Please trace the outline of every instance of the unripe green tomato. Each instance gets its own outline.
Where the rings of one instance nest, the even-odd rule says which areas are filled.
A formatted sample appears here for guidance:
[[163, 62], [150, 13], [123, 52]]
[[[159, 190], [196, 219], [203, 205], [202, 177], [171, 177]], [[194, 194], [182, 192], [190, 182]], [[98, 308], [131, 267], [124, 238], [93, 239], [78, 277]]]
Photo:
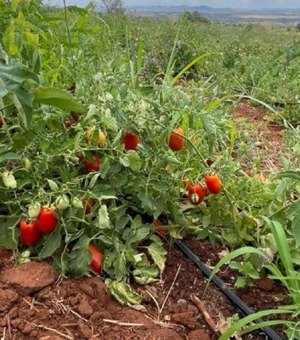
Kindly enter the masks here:
[[41, 208], [41, 204], [38, 202], [34, 202], [29, 206], [28, 211], [28, 217], [31, 219], [35, 219], [39, 215]]
[[82, 202], [79, 198], [75, 197], [72, 199], [72, 206], [75, 208], [79, 209], [83, 209], [83, 207], [84, 207]]
[[25, 158], [24, 161], [24, 166], [26, 170], [31, 170], [32, 166], [32, 162], [27, 158]]
[[9, 189], [16, 189], [17, 187], [17, 181], [16, 181], [14, 176], [11, 172], [5, 171], [2, 175], [2, 180], [5, 187]]
[[70, 204], [69, 201], [69, 199], [65, 194], [58, 196], [55, 202], [55, 205], [58, 210], [64, 210], [68, 208]]

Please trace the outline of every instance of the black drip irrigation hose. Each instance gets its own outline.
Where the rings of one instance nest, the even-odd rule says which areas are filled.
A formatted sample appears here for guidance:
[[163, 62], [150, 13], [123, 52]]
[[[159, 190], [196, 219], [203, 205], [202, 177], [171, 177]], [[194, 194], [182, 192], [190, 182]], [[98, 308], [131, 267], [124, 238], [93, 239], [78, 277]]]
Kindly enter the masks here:
[[[221, 279], [216, 276], [212, 277], [212, 281], [243, 314], [247, 316], [255, 312], [230, 289], [226, 285]], [[192, 252], [190, 248], [189, 248], [182, 242], [178, 240], [173, 241], [177, 247], [193, 262], [194, 262], [203, 273], [207, 277], [209, 277], [212, 271]], [[261, 329], [270, 339], [275, 340], [283, 340], [271, 327], [266, 327]], [[263, 320], [259, 318], [253, 321], [256, 323], [261, 323]]]

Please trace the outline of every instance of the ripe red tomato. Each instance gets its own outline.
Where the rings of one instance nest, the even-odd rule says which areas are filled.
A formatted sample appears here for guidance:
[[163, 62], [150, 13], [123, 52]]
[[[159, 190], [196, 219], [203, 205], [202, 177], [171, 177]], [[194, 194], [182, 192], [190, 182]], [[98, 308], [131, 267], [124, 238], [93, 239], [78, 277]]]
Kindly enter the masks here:
[[210, 193], [216, 194], [220, 192], [222, 189], [222, 183], [220, 179], [217, 175], [206, 175], [205, 178], [206, 185]]
[[[159, 230], [155, 232], [156, 235], [162, 238], [167, 235], [167, 232], [163, 230]], [[159, 228], [160, 225], [161, 227], [161, 222], [158, 220], [154, 220], [152, 224], [154, 228]]]
[[2, 117], [0, 117], [0, 128], [2, 128], [4, 124]]
[[36, 245], [39, 241], [41, 237], [41, 234], [37, 227], [37, 225], [36, 221], [26, 222], [25, 220], [21, 220], [19, 225], [20, 227], [20, 239], [22, 243], [26, 246], [31, 246]]
[[88, 198], [85, 203], [84, 208], [84, 212], [86, 215], [91, 213], [92, 209], [96, 204], [96, 201], [94, 199], [90, 198]]
[[100, 158], [96, 155], [95, 154], [92, 158], [92, 160], [85, 160], [84, 163], [84, 168], [89, 171], [92, 172], [98, 172], [100, 169]]
[[188, 190], [188, 196], [190, 201], [193, 205], [197, 205], [201, 203], [205, 197], [205, 188], [198, 184], [194, 184], [196, 185], [189, 185]]
[[122, 144], [123, 144], [126, 151], [131, 150], [136, 150], [137, 146], [140, 141], [140, 139], [138, 135], [130, 133], [131, 132], [125, 132], [122, 138]]
[[184, 132], [182, 128], [174, 128], [168, 139], [168, 144], [172, 151], [177, 151], [181, 150], [184, 146], [185, 141], [183, 137], [181, 136], [184, 136]]
[[102, 253], [98, 247], [92, 244], [89, 244], [88, 249], [91, 253], [92, 255], [90, 265], [92, 267], [93, 271], [97, 273], [101, 273], [102, 269], [101, 267], [101, 263], [103, 258], [103, 254]]
[[48, 234], [54, 231], [58, 223], [58, 220], [54, 213], [53, 209], [49, 209], [45, 207], [42, 207], [37, 220], [37, 228], [38, 228], [40, 232]]

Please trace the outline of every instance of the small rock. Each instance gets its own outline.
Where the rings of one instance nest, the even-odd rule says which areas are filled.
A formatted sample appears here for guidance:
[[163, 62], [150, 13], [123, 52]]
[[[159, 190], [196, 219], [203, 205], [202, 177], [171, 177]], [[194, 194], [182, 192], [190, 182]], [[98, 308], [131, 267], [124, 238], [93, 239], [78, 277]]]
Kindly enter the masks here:
[[37, 330], [33, 330], [30, 334], [30, 339], [33, 339], [37, 337], [38, 333], [38, 331]]
[[80, 315], [85, 318], [89, 318], [93, 313], [93, 309], [89, 303], [89, 302], [86, 296], [84, 295], [80, 300], [80, 302], [78, 306], [77, 305], [77, 310]]
[[23, 321], [20, 319], [13, 319], [15, 320], [11, 320], [11, 324], [12, 328], [17, 328], [15, 329], [19, 328], [20, 325]]
[[0, 312], [6, 311], [6, 310], [10, 309], [10, 308], [18, 298], [18, 294], [13, 290], [9, 289], [0, 289]]
[[82, 282], [80, 284], [80, 289], [90, 297], [98, 300], [99, 305], [104, 306], [108, 303], [110, 299], [110, 295], [108, 290], [105, 284], [100, 279], [96, 277], [91, 277], [93, 278], [87, 278]]
[[32, 261], [12, 268], [6, 269], [2, 272], [1, 279], [4, 282], [15, 288], [19, 293], [26, 295], [32, 294], [39, 291], [44, 288], [52, 284], [57, 278], [57, 274], [52, 267], [48, 264], [44, 262], [40, 263], [41, 262]]
[[69, 302], [70, 306], [74, 307], [74, 306], [78, 304], [79, 300], [79, 299], [78, 295], [74, 296], [69, 298]]
[[28, 335], [33, 331], [35, 330], [35, 325], [31, 324], [32, 323], [27, 323], [23, 329], [23, 331], [22, 329], [23, 334]]
[[14, 307], [10, 310], [8, 314], [11, 320], [16, 318], [18, 315], [18, 307], [16, 307], [18, 306]]
[[195, 317], [193, 312], [185, 312], [183, 313], [177, 313], [172, 315], [172, 321], [173, 321], [179, 324], [186, 326], [191, 329], [195, 329], [197, 325], [197, 321]]
[[79, 328], [82, 334], [85, 338], [90, 338], [93, 334], [93, 333], [90, 327], [86, 324], [82, 322], [79, 322]]

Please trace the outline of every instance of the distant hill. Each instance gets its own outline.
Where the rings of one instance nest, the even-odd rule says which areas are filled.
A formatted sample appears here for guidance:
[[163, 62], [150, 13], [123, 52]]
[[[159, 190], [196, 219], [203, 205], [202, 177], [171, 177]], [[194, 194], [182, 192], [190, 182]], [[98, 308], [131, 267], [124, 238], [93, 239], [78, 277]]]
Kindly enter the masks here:
[[185, 11], [193, 12], [195, 11], [199, 12], [212, 21], [219, 22], [244, 23], [266, 23], [275, 24], [294, 25], [300, 22], [300, 9], [291, 9], [287, 8], [281, 9], [266, 9], [252, 10], [225, 8], [215, 8], [207, 6], [133, 6], [127, 8], [127, 11], [133, 13], [134, 15], [159, 17], [172, 16], [180, 16]]

